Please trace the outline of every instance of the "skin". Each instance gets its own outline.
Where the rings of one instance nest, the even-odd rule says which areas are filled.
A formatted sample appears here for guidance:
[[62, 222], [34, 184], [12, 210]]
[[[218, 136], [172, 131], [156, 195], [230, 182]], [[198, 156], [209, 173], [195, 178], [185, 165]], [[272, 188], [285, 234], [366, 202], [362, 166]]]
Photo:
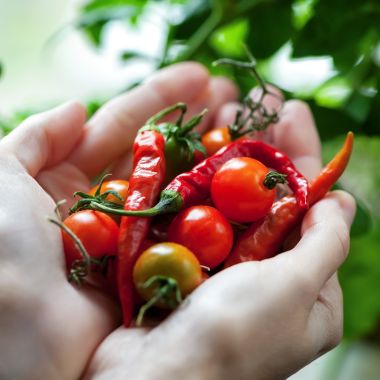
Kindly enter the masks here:
[[[113, 300], [93, 287], [74, 288], [66, 279], [60, 231], [45, 218], [53, 215], [54, 201], [66, 198], [69, 206], [72, 201], [71, 194], [77, 189], [88, 190], [91, 179], [108, 166], [116, 177], [127, 179], [131, 145], [136, 131], [149, 116], [161, 109], [178, 101], [188, 102], [191, 115], [207, 107], [209, 112], [201, 127], [205, 129], [218, 124], [223, 113], [226, 118], [233, 116], [224, 107], [232, 109], [237, 93], [231, 82], [220, 78], [211, 79], [199, 64], [185, 63], [162, 70], [142, 86], [109, 102], [86, 124], [84, 108], [75, 102], [30, 118], [0, 143], [0, 169], [2, 178], [0, 204], [0, 311], [0, 378], [35, 379], [178, 379], [276, 379], [288, 376], [338, 343], [342, 332], [342, 297], [335, 272], [347, 256], [349, 242], [348, 232], [355, 212], [354, 202], [348, 194], [341, 192], [331, 193], [308, 212], [303, 223], [301, 240], [291, 251], [259, 263], [244, 263], [221, 272], [201, 285], [180, 309], [155, 328], [120, 328], [120, 312]], [[293, 158], [298, 168], [311, 178], [316, 175], [320, 167], [320, 145], [311, 114], [304, 104], [295, 101], [285, 104], [280, 125], [270, 130], [264, 137]]]

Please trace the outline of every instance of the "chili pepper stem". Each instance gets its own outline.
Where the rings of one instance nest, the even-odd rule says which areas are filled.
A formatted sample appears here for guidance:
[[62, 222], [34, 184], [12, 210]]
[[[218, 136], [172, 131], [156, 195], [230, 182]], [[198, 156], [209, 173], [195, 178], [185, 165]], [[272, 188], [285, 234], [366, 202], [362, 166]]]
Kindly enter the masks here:
[[164, 109], [153, 116], [146, 122], [146, 125], [150, 125], [154, 124], [161, 119], [167, 115], [179, 109], [181, 113], [177, 123], [181, 123], [184, 114], [187, 110], [187, 107], [185, 103], [180, 102]]
[[[148, 288], [154, 284], [155, 282], [159, 282], [159, 287], [156, 289], [155, 294], [149, 301], [140, 308], [138, 315], [136, 319], [136, 325], [141, 326], [145, 315], [148, 310], [155, 305], [160, 301], [164, 301], [166, 306], [173, 309], [177, 306], [182, 303], [182, 296], [179, 288], [178, 283], [174, 278], [160, 275], [157, 275], [150, 278], [143, 284], [142, 288]], [[172, 298], [174, 294], [174, 303]]]
[[174, 212], [181, 210], [183, 205], [183, 201], [181, 197], [176, 191], [167, 190], [162, 192], [161, 198], [159, 202], [153, 207], [145, 210], [134, 210], [129, 211], [122, 209], [116, 209], [108, 207], [103, 204], [94, 201], [87, 205], [86, 208], [116, 215], [125, 216], [129, 216], [152, 217], [158, 215]]

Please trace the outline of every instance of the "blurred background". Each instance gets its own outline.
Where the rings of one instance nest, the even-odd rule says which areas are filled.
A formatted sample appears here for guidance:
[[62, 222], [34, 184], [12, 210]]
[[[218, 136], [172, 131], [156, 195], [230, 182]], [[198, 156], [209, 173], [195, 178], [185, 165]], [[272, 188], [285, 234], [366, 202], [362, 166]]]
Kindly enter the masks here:
[[355, 149], [349, 167], [338, 185], [354, 194], [359, 206], [352, 232], [352, 244], [349, 258], [339, 273], [345, 299], [345, 330], [343, 344], [293, 376], [292, 380], [322, 380], [379, 379], [380, 366], [380, 171], [378, 160], [380, 149], [380, 4], [378, 0], [169, 0], [164, 1], [142, 0], [0, 0], [0, 131], [4, 135], [14, 128], [27, 116], [73, 98], [86, 103], [90, 115], [106, 100], [138, 83], [155, 70], [174, 62], [191, 59], [204, 63], [213, 72], [230, 76], [238, 83], [243, 95], [255, 84], [252, 78], [232, 68], [215, 68], [210, 65], [214, 60], [223, 57], [247, 60], [242, 42], [246, 43], [258, 62], [258, 71], [266, 80], [280, 87], [288, 98], [299, 98], [310, 103], [323, 143], [323, 153], [326, 161], [331, 158], [349, 129], [356, 133]]

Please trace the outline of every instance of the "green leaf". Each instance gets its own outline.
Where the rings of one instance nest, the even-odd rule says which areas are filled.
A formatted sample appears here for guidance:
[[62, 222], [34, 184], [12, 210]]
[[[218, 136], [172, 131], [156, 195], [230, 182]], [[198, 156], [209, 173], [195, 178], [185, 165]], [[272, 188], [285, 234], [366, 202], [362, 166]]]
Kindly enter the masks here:
[[4, 69], [3, 71], [3, 65], [0, 61], [0, 79], [2, 77], [3, 73]]
[[365, 204], [358, 198], [355, 198], [357, 207], [355, 218], [352, 225], [351, 230], [351, 236], [355, 237], [366, 234], [373, 228], [373, 220], [371, 217], [371, 212]]
[[321, 85], [314, 93], [314, 97], [318, 105], [330, 108], [337, 108], [344, 105], [352, 90], [348, 81], [346, 77], [340, 76], [338, 75], [328, 80]]
[[180, 23], [176, 24], [171, 37], [174, 40], [178, 40], [185, 41], [189, 39], [207, 19], [210, 16], [212, 8], [210, 0], [194, 0], [185, 5], [182, 9], [183, 19]]
[[314, 13], [314, 8], [316, 1], [317, 0], [295, 0], [293, 3], [293, 22], [296, 29], [301, 29], [309, 20], [313, 15]]
[[97, 21], [99, 22], [95, 22], [91, 25], [89, 25], [84, 28], [83, 29], [86, 35], [92, 44], [93, 43], [96, 47], [100, 47], [103, 30], [107, 22], [105, 21]]
[[105, 103], [103, 102], [94, 100], [89, 102], [88, 102], [86, 106], [87, 110], [87, 117], [89, 118], [94, 115], [97, 110]]
[[380, 92], [379, 89], [376, 95], [372, 100], [370, 109], [368, 113], [368, 116], [363, 126], [364, 131], [368, 134], [373, 135], [379, 135], [380, 133], [380, 121], [379, 123], [380, 117]]
[[268, 2], [262, 3], [253, 8], [252, 12], [247, 15], [250, 28], [247, 39], [247, 43], [254, 56], [258, 59], [262, 59], [270, 57], [273, 54], [288, 41], [294, 31], [292, 21], [292, 1], [288, 0], [284, 0], [282, 1]]
[[351, 240], [351, 247], [348, 259], [339, 271], [339, 278], [342, 286], [344, 297], [344, 334], [346, 338], [355, 339], [365, 336], [372, 332], [376, 327], [380, 317], [380, 299], [379, 295], [380, 273], [380, 257], [379, 253], [380, 241], [380, 225], [378, 222], [370, 234], [360, 236]]
[[127, 61], [133, 59], [140, 59], [147, 60], [152, 61], [150, 60], [155, 60], [155, 58], [151, 56], [145, 54], [141, 52], [136, 51], [132, 51], [128, 50], [121, 53], [120, 58], [123, 61]]
[[345, 112], [341, 109], [335, 109], [323, 107], [317, 104], [313, 101], [308, 101], [311, 109], [322, 141], [328, 140], [336, 137], [340, 135], [344, 135], [350, 130], [356, 133], [362, 132], [362, 129], [359, 123], [356, 121]]
[[373, 102], [373, 98], [357, 91], [352, 93], [345, 105], [344, 108], [348, 115], [349, 115], [359, 123], [363, 123], [367, 118], [371, 108], [371, 103]]
[[248, 20], [246, 19], [238, 19], [215, 31], [211, 37], [210, 44], [216, 51], [220, 56], [226, 57], [234, 57], [238, 58], [246, 55], [244, 50], [243, 41], [245, 41], [247, 33], [249, 29]]
[[103, 10], [109, 9], [113, 7], [126, 6], [140, 6], [140, 7], [144, 5], [149, 1], [147, 0], [90, 0], [92, 1], [87, 1], [84, 5], [82, 9], [82, 12], [87, 12], [100, 9]]
[[94, 0], [85, 4], [82, 9], [79, 19], [75, 21], [75, 24], [78, 28], [83, 30], [91, 42], [97, 47], [101, 46], [103, 29], [110, 22], [121, 19], [126, 20], [132, 25], [136, 24], [136, 22], [142, 14], [144, 10], [144, 6], [147, 2], [147, 0], [142, 1], [134, 0], [112, 0], [108, 1], [104, 0]]
[[308, 21], [303, 29], [293, 37], [293, 56], [298, 57], [322, 55], [331, 55], [338, 68], [345, 71], [350, 70], [363, 54], [363, 44], [378, 28], [380, 17], [377, 3], [373, 0], [366, 0], [362, 1], [354, 0], [350, 1], [349, 6], [345, 0], [335, 0], [331, 2], [323, 1], [319, 1], [315, 7], [313, 17]]

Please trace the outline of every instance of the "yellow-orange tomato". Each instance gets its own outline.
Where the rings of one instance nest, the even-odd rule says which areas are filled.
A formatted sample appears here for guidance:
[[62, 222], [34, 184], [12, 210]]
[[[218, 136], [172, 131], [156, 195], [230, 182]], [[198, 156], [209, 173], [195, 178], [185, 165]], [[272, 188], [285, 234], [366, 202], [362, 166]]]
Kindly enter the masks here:
[[[199, 261], [192, 252], [180, 244], [166, 242], [156, 244], [144, 251], [138, 259], [133, 270], [133, 280], [137, 291], [142, 298], [147, 301], [151, 300], [157, 293], [160, 283], [159, 281], [154, 282], [151, 286], [146, 287], [146, 282], [150, 279], [156, 276], [175, 280], [181, 293], [182, 297], [184, 297], [193, 291], [203, 280], [202, 270]], [[163, 299], [156, 305], [164, 308], [169, 306]]]
[[217, 152], [218, 150], [227, 145], [231, 142], [231, 136], [228, 127], [224, 127], [220, 128], [216, 128], [209, 131], [203, 135], [201, 141], [207, 152], [209, 156]]
[[[126, 199], [129, 187], [129, 182], [126, 180], [111, 180], [109, 181], [104, 181], [101, 187], [101, 193], [103, 193], [110, 190], [116, 191], [120, 195], [123, 200], [118, 199], [118, 198], [111, 194], [106, 197], [106, 200], [109, 201], [124, 205], [125, 199]], [[88, 193], [90, 195], [95, 195], [96, 189], [97, 191], [98, 186], [94, 186]]]

